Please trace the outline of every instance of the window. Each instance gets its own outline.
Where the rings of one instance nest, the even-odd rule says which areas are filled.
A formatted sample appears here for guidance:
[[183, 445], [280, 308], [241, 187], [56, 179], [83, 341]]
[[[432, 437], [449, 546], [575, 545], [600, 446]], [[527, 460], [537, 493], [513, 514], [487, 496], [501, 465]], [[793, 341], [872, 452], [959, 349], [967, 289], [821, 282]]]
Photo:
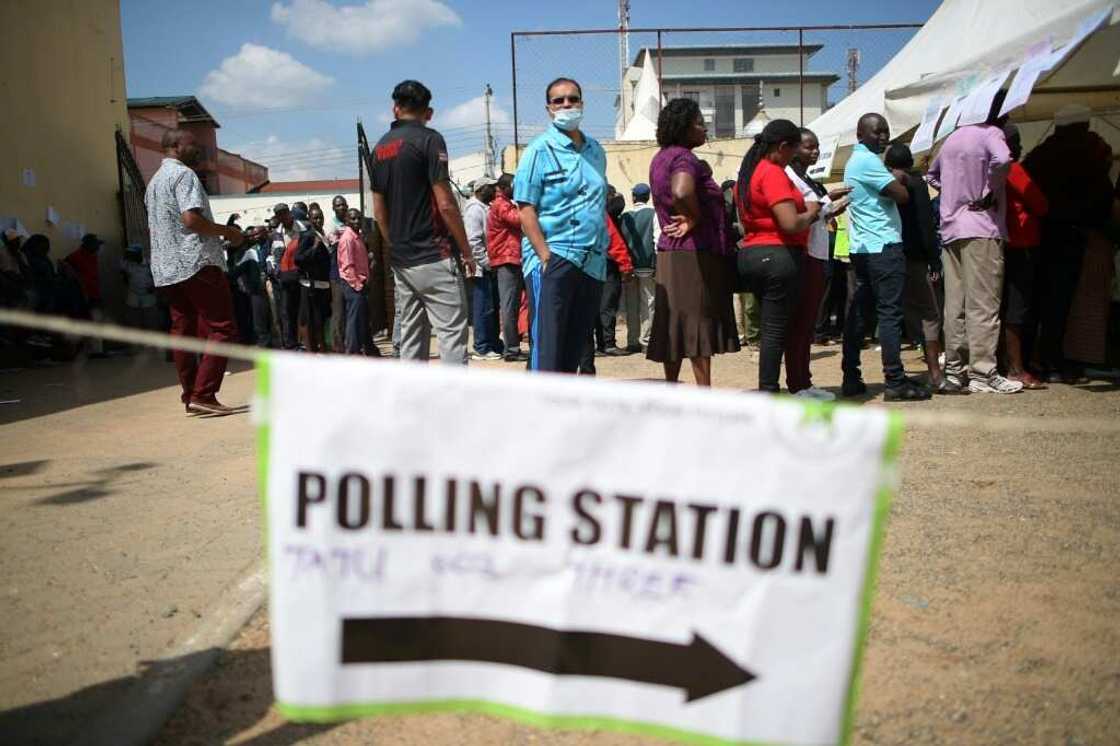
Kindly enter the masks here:
[[698, 104], [700, 100], [700, 95], [698, 91], [686, 91], [681, 91], [681, 97], [686, 99], [690, 99]]
[[715, 71], [715, 59], [704, 59], [704, 71], [709, 72]]
[[782, 89], [777, 88], [773, 89], [773, 94], [774, 98], [779, 98], [781, 95], [781, 90]]
[[739, 73], [749, 73], [754, 71], [754, 60], [750, 58], [736, 58], [734, 61], [734, 72]]

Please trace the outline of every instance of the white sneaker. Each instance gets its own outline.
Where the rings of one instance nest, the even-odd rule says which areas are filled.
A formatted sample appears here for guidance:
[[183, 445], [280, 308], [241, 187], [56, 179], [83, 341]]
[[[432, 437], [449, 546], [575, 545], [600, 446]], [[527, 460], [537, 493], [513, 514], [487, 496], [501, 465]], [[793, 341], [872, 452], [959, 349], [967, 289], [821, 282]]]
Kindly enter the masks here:
[[499, 353], [492, 351], [484, 354], [480, 354], [476, 352], [471, 352], [471, 359], [476, 360], [489, 360], [491, 361], [503, 359], [503, 356]]
[[1016, 381], [1008, 379], [997, 373], [993, 373], [985, 379], [977, 378], [971, 378], [969, 381], [969, 391], [977, 393], [1013, 394], [1022, 391], [1023, 385], [1021, 381]]
[[794, 396], [820, 401], [834, 401], [836, 398], [835, 394], [816, 387], [811, 387], [797, 392]]
[[964, 373], [951, 373], [946, 371], [944, 374], [945, 379], [958, 388], [967, 388], [970, 384], [969, 378]]

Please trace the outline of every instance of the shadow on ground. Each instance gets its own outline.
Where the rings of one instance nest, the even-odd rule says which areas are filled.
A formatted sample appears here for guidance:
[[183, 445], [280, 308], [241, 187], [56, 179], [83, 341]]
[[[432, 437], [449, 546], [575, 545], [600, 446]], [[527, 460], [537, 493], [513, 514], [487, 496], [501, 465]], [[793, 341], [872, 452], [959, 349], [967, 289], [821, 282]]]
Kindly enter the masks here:
[[[0, 425], [47, 415], [95, 403], [114, 400], [168, 387], [178, 387], [175, 366], [166, 360], [163, 351], [141, 349], [132, 354], [100, 359], [80, 358], [72, 362], [47, 366], [7, 368], [0, 371], [0, 402], [7, 402], [0, 405]], [[232, 373], [251, 369], [251, 363], [230, 360], [229, 369]], [[176, 392], [169, 392], [168, 407], [181, 407]]]
[[[142, 662], [139, 673], [100, 683], [58, 698], [0, 712], [0, 733], [4, 733], [4, 742], [32, 746], [72, 743], [92, 746], [149, 743], [172, 745], [225, 743], [231, 735], [249, 730], [267, 716], [272, 704], [270, 652], [268, 648], [225, 651], [210, 649], [180, 657]], [[334, 728], [337, 724], [283, 724], [240, 743], [256, 746], [286, 746]], [[166, 696], [183, 682], [185, 673], [206, 672], [200, 679], [200, 683], [211, 677], [218, 679], [213, 687], [193, 687], [186, 699]], [[176, 730], [176, 722], [194, 711], [190, 732]], [[204, 721], [196, 716], [201, 708], [208, 711]], [[165, 722], [177, 709], [179, 713], [165, 727]]]
[[[135, 472], [143, 471], [153, 468], [158, 465], [152, 462], [136, 462], [98, 470], [94, 472], [96, 479], [86, 482], [59, 486], [65, 486], [70, 488], [58, 493], [40, 498], [33, 502], [37, 505], [49, 505], [60, 506], [84, 503], [96, 499], [112, 494], [114, 486], [125, 476]], [[1, 473], [5, 467], [0, 467]]]

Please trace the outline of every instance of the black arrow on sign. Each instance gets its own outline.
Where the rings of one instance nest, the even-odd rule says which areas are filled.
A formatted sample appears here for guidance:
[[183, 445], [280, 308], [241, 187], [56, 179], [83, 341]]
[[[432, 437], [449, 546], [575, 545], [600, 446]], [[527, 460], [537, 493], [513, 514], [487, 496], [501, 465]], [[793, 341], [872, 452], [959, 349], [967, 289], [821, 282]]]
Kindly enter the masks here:
[[444, 617], [377, 617], [342, 619], [342, 664], [411, 662], [449, 660], [472, 661], [512, 665], [558, 675], [597, 676], [675, 687], [685, 690], [689, 702], [753, 681], [757, 676], [738, 665], [696, 632], [690, 644], [678, 644], [597, 632], [570, 631], [497, 620]]

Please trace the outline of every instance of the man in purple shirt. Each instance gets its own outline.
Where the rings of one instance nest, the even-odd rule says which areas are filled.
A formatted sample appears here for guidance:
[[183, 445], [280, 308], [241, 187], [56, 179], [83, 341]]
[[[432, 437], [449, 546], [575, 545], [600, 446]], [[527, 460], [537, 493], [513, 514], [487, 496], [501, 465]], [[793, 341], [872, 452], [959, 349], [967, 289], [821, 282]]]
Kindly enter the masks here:
[[968, 387], [970, 392], [1008, 394], [1020, 391], [1023, 383], [1005, 378], [998, 373], [996, 356], [1000, 330], [1000, 310], [1004, 269], [1003, 247], [1007, 239], [1005, 184], [1011, 161], [1010, 153], [1001, 129], [1007, 118], [998, 115], [1006, 92], [1001, 91], [994, 98], [986, 123], [960, 127], [948, 137], [930, 168], [926, 179], [940, 191], [940, 238], [944, 249], [943, 258], [945, 289], [944, 325], [946, 378], [956, 385], [963, 385], [968, 362]]

